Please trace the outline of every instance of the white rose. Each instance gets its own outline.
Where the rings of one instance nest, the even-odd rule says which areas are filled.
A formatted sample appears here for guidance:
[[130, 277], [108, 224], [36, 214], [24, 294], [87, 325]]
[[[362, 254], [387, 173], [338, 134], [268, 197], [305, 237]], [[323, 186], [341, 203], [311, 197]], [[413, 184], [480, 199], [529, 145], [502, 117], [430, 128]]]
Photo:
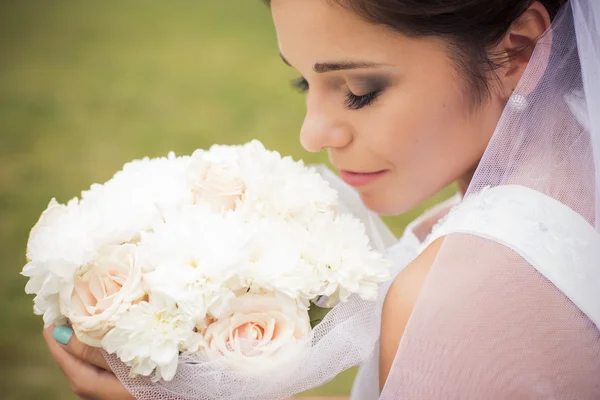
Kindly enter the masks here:
[[298, 302], [285, 295], [277, 293], [263, 294], [247, 293], [233, 300], [231, 314], [210, 324], [205, 331], [205, 337], [208, 348], [208, 353], [211, 358], [218, 358], [223, 357], [228, 364], [234, 368], [248, 372], [256, 372], [279, 367], [284, 363], [295, 360], [304, 346], [301, 340], [306, 338], [311, 329], [308, 313]]
[[61, 291], [61, 311], [70, 321], [79, 340], [91, 346], [100, 347], [104, 335], [113, 327], [119, 314], [128, 310], [132, 304], [142, 299], [145, 295], [142, 285], [142, 273], [141, 268], [136, 261], [136, 246], [131, 244], [125, 244], [118, 246], [109, 246], [100, 257], [81, 274], [75, 277], [73, 284]]
[[201, 203], [207, 205], [216, 211], [221, 211], [232, 210], [236, 208], [237, 204], [241, 200], [246, 188], [241, 176], [238, 165], [232, 160], [224, 160], [214, 161], [210, 160], [210, 153], [198, 149], [192, 156], [192, 160], [188, 172], [188, 181], [192, 188], [195, 204]]

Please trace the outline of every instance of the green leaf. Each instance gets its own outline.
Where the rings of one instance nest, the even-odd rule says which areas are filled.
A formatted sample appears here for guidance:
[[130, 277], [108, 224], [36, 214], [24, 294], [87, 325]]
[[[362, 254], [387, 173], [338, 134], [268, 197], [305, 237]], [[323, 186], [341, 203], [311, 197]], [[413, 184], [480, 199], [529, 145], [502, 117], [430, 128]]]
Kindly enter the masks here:
[[310, 320], [311, 327], [313, 328], [321, 322], [329, 312], [332, 308], [322, 308], [312, 303], [311, 303], [308, 311]]

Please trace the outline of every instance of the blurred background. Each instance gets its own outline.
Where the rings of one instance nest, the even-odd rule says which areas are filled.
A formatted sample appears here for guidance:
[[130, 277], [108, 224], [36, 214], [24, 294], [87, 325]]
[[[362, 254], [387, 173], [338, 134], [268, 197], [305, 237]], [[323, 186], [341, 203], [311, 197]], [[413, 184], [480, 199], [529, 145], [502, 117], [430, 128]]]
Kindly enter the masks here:
[[[194, 1], [108, 0], [92, 2], [1, 0], [0, 7], [0, 396], [3, 400], [27, 399], [75, 399], [60, 371], [50, 358], [41, 335], [42, 320], [32, 314], [32, 297], [23, 293], [26, 279], [18, 274], [25, 263], [24, 252], [29, 231], [52, 197], [63, 203], [95, 182], [104, 182], [128, 160], [145, 156], [161, 156], [172, 150], [179, 154], [188, 154], [197, 148], [205, 148], [214, 143], [235, 144], [258, 138], [269, 148], [312, 162], [326, 162], [326, 156], [306, 153], [299, 144], [298, 135], [304, 112], [304, 96], [294, 92], [289, 82], [297, 75], [280, 61], [269, 11], [260, 0]], [[405, 215], [386, 219], [396, 234], [401, 234], [405, 224], [430, 205], [452, 194], [453, 188], [449, 188], [434, 199]], [[348, 393], [354, 374], [352, 370], [309, 394], [331, 395]]]

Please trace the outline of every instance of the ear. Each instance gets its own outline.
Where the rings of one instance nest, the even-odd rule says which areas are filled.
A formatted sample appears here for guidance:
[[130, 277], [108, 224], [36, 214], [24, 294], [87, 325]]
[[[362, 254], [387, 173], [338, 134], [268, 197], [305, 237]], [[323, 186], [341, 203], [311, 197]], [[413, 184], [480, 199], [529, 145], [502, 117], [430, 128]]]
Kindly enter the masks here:
[[[502, 54], [507, 57], [509, 61], [497, 72], [502, 84], [503, 95], [508, 99], [518, 84], [532, 56], [535, 47], [539, 39], [551, 27], [551, 22], [549, 14], [545, 7], [537, 0], [513, 23], [501, 43], [499, 43], [495, 50], [498, 54]], [[537, 83], [537, 79], [535, 83], [532, 82], [531, 88], [523, 88], [525, 93], [520, 93], [526, 95]], [[547, 49], [541, 49], [541, 51], [547, 51], [546, 59], [548, 58], [550, 47], [549, 45]]]

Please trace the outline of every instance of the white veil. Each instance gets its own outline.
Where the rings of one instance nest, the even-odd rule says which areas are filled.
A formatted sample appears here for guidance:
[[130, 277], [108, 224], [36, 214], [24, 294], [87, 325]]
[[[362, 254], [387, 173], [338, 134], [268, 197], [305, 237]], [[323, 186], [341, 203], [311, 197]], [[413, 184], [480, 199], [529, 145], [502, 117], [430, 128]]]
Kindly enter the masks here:
[[[506, 184], [525, 187], [561, 203], [568, 218], [558, 219], [553, 211], [540, 206], [522, 210], [510, 198], [505, 201], [506, 211], [516, 213], [525, 228], [540, 228], [530, 239], [554, 262], [556, 275], [540, 273], [540, 268], [510, 247], [480, 235], [456, 231], [447, 235], [422, 289], [401, 341], [390, 373], [381, 395], [381, 399], [583, 399], [600, 398], [600, 159], [600, 0], [571, 0], [556, 17], [551, 28], [539, 41], [530, 64], [506, 109], [483, 157], [462, 203], [451, 218], [460, 219], [460, 207], [484, 192]], [[570, 231], [567, 225], [579, 218], [587, 227], [587, 240]], [[479, 207], [502, 207], [492, 202]]]

